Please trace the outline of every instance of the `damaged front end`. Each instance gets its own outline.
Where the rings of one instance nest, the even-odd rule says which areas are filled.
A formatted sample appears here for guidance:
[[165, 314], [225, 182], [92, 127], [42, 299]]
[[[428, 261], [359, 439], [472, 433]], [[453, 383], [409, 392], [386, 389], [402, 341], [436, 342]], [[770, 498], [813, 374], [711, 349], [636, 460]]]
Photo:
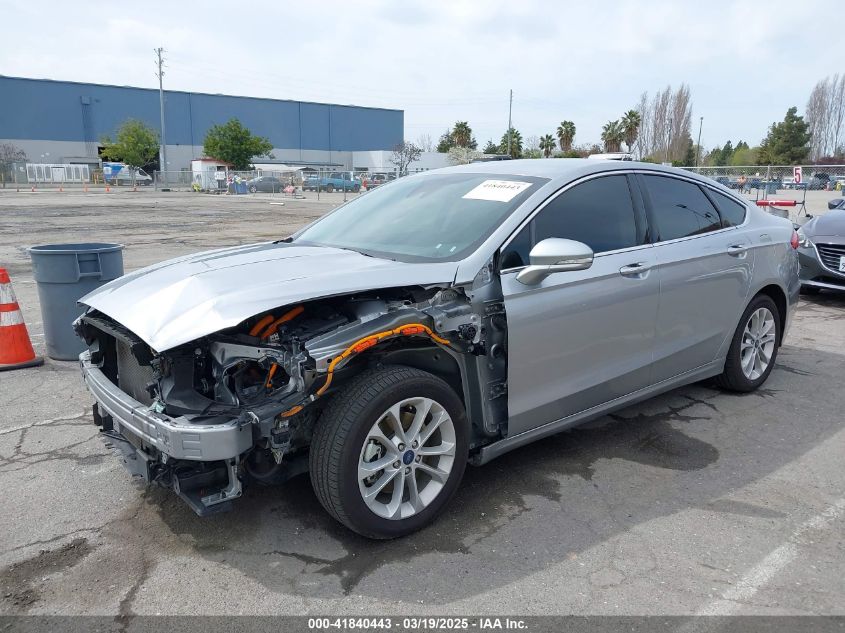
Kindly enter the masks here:
[[90, 348], [80, 358], [86, 384], [95, 397], [94, 418], [114, 447], [120, 449], [128, 469], [148, 482], [172, 487], [200, 516], [224, 510], [242, 493], [242, 480], [277, 483], [307, 470], [307, 454], [313, 429], [327, 400], [346, 380], [370, 365], [381, 363], [413, 364], [443, 376], [464, 399], [469, 414], [478, 409], [480, 442], [501, 433], [505, 418], [505, 331], [501, 303], [487, 289], [477, 292], [439, 287], [412, 287], [315, 300], [258, 314], [233, 327], [159, 353], [105, 314], [91, 308], [75, 325]]

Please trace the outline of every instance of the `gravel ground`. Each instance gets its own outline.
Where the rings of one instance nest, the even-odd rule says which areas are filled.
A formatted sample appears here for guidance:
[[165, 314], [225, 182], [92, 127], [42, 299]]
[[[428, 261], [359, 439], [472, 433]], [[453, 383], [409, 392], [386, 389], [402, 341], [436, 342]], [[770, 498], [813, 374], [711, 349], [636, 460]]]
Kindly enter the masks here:
[[[845, 401], [841, 390], [845, 343], [845, 296], [826, 293], [803, 302], [766, 388], [739, 397], [701, 385], [689, 386], [512, 453], [479, 468], [471, 468], [447, 513], [431, 527], [400, 541], [374, 543], [356, 537], [332, 521], [320, 508], [305, 476], [280, 488], [249, 488], [232, 513], [200, 519], [170, 492], [136, 486], [99, 438], [90, 418], [91, 402], [74, 363], [47, 360], [44, 367], [0, 373], [0, 487], [4, 494], [0, 519], [0, 614], [430, 614], [845, 614], [845, 471]], [[8, 268], [35, 345], [43, 353], [39, 304], [25, 247], [52, 242], [111, 241], [124, 243], [126, 270], [197, 250], [282, 237], [333, 207], [326, 198], [294, 201], [260, 196], [234, 197], [150, 192], [21, 194], [0, 192], [0, 264]], [[828, 194], [811, 204], [811, 212], [823, 212]]]

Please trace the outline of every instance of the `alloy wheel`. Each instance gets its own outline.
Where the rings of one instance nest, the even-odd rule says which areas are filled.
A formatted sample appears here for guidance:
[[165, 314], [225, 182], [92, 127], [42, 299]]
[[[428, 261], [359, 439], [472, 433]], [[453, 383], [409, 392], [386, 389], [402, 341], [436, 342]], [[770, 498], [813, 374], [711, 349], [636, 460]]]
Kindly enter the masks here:
[[765, 307], [760, 307], [751, 314], [744, 328], [740, 346], [740, 362], [743, 373], [750, 380], [756, 380], [762, 376], [769, 367], [776, 344], [776, 330], [775, 319], [771, 311]]
[[379, 417], [366, 436], [360, 455], [358, 467], [359, 490], [367, 507], [378, 516], [393, 520], [405, 519], [422, 511], [437, 497], [447, 483], [455, 460], [456, 440], [454, 422], [444, 407], [431, 398], [415, 397], [401, 400], [392, 406]]

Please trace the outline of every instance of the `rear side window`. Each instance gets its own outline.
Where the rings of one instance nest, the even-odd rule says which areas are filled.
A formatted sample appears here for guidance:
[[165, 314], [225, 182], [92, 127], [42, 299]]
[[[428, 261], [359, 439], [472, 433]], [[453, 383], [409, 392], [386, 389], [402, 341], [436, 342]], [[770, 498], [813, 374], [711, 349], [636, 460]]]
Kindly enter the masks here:
[[711, 190], [709, 192], [717, 207], [722, 219], [722, 225], [725, 227], [737, 226], [741, 225], [744, 221], [746, 213], [746, 206], [731, 198], [715, 191]]
[[653, 217], [657, 225], [657, 241], [664, 241], [702, 234], [721, 228], [720, 218], [716, 210], [698, 186], [689, 182], [669, 177], [648, 175], [641, 177], [651, 203]]

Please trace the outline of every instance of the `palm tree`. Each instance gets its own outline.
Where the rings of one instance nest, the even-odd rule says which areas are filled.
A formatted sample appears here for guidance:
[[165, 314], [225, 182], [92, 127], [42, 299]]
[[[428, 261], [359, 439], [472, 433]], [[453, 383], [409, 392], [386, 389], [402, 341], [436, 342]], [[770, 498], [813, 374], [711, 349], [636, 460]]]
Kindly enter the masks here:
[[452, 140], [455, 146], [467, 148], [470, 144], [472, 139], [472, 131], [467, 121], [457, 121], [452, 131]]
[[566, 120], [561, 122], [557, 129], [557, 135], [560, 147], [563, 152], [567, 152], [571, 150], [573, 141], [576, 133], [576, 129], [575, 125], [572, 121]]
[[624, 139], [624, 130], [619, 120], [610, 121], [602, 127], [601, 139], [604, 143], [605, 147], [605, 152], [619, 152], [621, 148], [621, 144]]
[[543, 156], [547, 158], [550, 157], [554, 149], [555, 149], [556, 143], [554, 136], [551, 134], [546, 134], [540, 138], [539, 144], [539, 148], [543, 151]]
[[512, 158], [518, 158], [522, 156], [523, 142], [520, 132], [511, 127], [510, 130], [505, 132], [501, 140], [500, 147], [500, 151], [503, 155], [508, 153], [508, 147], [509, 131], [510, 133], [510, 154]]
[[624, 114], [621, 120], [621, 125], [623, 129], [624, 139], [629, 152], [633, 152], [633, 146], [638, 137], [639, 130], [642, 120], [640, 113], [635, 110], [630, 110]]

